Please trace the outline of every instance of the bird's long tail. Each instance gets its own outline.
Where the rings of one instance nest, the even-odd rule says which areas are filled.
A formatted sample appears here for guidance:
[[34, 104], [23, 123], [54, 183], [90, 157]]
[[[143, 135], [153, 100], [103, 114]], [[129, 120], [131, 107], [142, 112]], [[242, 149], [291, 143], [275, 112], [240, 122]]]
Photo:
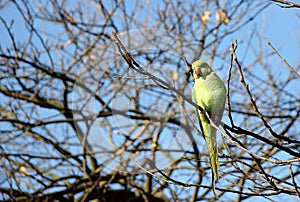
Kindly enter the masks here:
[[214, 194], [217, 199], [217, 196], [215, 188], [215, 186], [216, 182], [219, 180], [219, 176], [218, 172], [219, 166], [218, 151], [217, 147], [216, 134], [216, 130], [214, 127], [210, 126], [210, 134], [205, 134], [205, 140], [207, 145], [210, 162], [212, 171], [212, 185]]

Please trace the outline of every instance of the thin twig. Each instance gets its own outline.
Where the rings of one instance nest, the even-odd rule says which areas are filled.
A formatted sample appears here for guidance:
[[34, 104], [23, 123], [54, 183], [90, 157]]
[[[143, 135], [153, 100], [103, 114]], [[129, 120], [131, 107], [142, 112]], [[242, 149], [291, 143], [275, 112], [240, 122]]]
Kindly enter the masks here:
[[[280, 6], [282, 8], [300, 8], [300, 4], [294, 3], [289, 1], [281, 0], [270, 0], [274, 2], [281, 3], [276, 5]], [[279, 4], [284, 4], [282, 5], [281, 5]], [[284, 5], [285, 5], [286, 6], [282, 6]]]
[[298, 187], [295, 181], [295, 179], [292, 168], [292, 164], [290, 164], [289, 167], [291, 177], [293, 185], [294, 185], [295, 189], [295, 190], [297, 193], [300, 198], [300, 193], [298, 189]]
[[164, 181], [171, 184], [174, 184], [186, 187], [196, 186], [200, 186], [196, 184], [191, 184], [185, 183], [178, 181], [175, 180], [171, 178], [166, 175], [159, 169], [158, 169], [150, 159], [146, 159], [148, 164], [150, 164], [154, 169], [155, 167], [155, 170], [161, 174], [164, 178], [158, 176], [154, 174], [150, 171], [149, 171], [136, 162], [135, 161], [135, 165], [136, 165], [141, 169], [150, 175], [151, 175], [156, 178], [160, 180]]
[[280, 55], [280, 54], [271, 43], [266, 37], [264, 38], [267, 43], [271, 48], [274, 52], [276, 54], [280, 57], [280, 58], [286, 65], [290, 70], [290, 71], [296, 75], [296, 76], [300, 78], [300, 74], [295, 70], [293, 68], [286, 60], [285, 58]]
[[227, 89], [226, 93], [228, 110], [228, 116], [232, 127], [234, 127], [234, 124], [231, 112], [230, 91], [230, 85], [231, 73], [234, 54], [233, 53], [237, 46], [237, 44], [236, 43], [232, 43], [231, 46], [232, 46], [231, 49], [232, 49], [230, 57], [230, 63], [228, 71], [227, 85]]
[[191, 64], [187, 61], [185, 56], [182, 56], [182, 58], [185, 64], [186, 68], [186, 74], [187, 74], [189, 75], [187, 75], [186, 76], [187, 80], [188, 83], [188, 81], [189, 76], [191, 76], [193, 81], [194, 81], [193, 73]]

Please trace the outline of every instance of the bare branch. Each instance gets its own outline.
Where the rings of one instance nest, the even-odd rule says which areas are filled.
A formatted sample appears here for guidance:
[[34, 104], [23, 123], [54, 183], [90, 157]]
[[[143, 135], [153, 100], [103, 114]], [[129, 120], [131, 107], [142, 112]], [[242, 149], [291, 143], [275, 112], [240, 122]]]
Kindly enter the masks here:
[[[280, 0], [270, 0], [274, 2], [281, 3], [276, 5], [280, 6], [282, 8], [300, 8], [300, 4], [295, 3], [290, 1]], [[284, 5], [279, 5], [282, 4]]]
[[264, 38], [268, 45], [269, 45], [276, 55], [278, 55], [280, 58], [284, 63], [289, 68], [291, 72], [295, 74], [298, 78], [300, 78], [300, 74], [296, 71], [294, 69], [286, 60], [286, 59], [283, 58], [280, 54], [271, 43], [266, 37]]

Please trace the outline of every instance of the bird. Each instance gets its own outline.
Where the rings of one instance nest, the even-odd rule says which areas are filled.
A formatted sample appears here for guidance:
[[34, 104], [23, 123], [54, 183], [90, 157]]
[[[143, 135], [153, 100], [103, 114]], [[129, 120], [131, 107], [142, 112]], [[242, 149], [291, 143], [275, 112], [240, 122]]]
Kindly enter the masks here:
[[[192, 69], [194, 84], [192, 91], [192, 96], [193, 102], [198, 105], [207, 112], [212, 122], [218, 126], [221, 122], [225, 106], [226, 98], [226, 90], [225, 86], [223, 82], [220, 78], [207, 63], [201, 60], [198, 60], [192, 63]], [[215, 190], [215, 186], [219, 179], [219, 172], [218, 174], [219, 165], [218, 152], [216, 136], [216, 128], [212, 126], [207, 118], [204, 113], [199, 110], [199, 108], [195, 108], [195, 112], [199, 122], [200, 127], [202, 130], [204, 139], [206, 143], [209, 158], [211, 167], [212, 179], [212, 186], [214, 195], [217, 199], [217, 195]]]

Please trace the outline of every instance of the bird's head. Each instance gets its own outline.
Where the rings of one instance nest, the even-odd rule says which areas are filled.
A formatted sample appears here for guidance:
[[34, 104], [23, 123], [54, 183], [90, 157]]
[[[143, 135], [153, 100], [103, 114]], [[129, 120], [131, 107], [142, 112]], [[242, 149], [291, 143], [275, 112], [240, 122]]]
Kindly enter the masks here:
[[205, 62], [201, 60], [198, 60], [192, 63], [193, 76], [195, 80], [199, 78], [201, 78], [205, 79], [207, 75], [208, 75], [213, 71], [209, 65]]

